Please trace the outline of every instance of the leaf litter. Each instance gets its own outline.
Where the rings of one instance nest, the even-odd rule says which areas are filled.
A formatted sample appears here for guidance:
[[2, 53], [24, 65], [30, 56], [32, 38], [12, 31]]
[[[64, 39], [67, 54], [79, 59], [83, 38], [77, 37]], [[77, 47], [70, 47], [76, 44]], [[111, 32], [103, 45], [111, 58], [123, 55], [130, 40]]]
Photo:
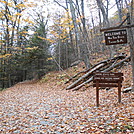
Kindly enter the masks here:
[[[55, 84], [57, 83], [54, 79], [58, 78], [56, 72], [53, 79], [52, 78], [46, 82], [39, 83], [33, 84], [18, 84], [6, 90], [0, 92], [0, 134], [24, 134], [26, 133], [31, 134], [35, 133], [36, 134], [65, 134], [69, 133], [76, 134], [90, 134], [88, 133], [95, 134], [112, 134], [110, 133], [133, 134], [134, 132], [134, 94], [130, 93], [122, 93], [122, 102], [118, 104], [118, 92], [116, 88], [107, 91], [105, 90], [100, 90], [100, 105], [97, 109], [96, 104], [96, 95], [95, 88], [91, 87], [91, 86], [86, 89], [88, 90], [80, 91], [62, 90], [64, 86], [60, 84]], [[126, 82], [128, 79], [128, 74], [126, 77]]]

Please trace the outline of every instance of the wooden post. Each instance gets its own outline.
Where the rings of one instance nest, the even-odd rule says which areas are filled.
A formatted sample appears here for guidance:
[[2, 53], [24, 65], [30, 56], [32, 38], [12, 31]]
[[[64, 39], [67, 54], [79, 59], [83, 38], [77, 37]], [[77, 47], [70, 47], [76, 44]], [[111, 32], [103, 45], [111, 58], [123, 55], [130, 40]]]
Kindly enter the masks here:
[[[131, 59], [132, 73], [132, 82], [133, 80], [132, 90], [134, 93], [134, 41], [132, 29], [130, 26], [128, 29], [127, 27], [129, 41], [130, 51]], [[127, 20], [127, 24], [131, 26], [131, 24], [130, 13], [127, 14], [128, 19]]]
[[130, 25], [128, 25], [120, 26], [112, 27], [100, 29], [100, 32], [102, 32], [111, 30], [122, 29], [134, 27], [134, 24]]
[[[126, 17], [125, 21], [122, 22], [119, 26], [106, 28], [100, 29], [100, 32], [109, 31], [109, 30], [122, 29], [127, 29], [128, 33], [129, 42], [130, 50], [131, 59], [132, 69], [132, 79], [133, 83], [132, 88], [132, 92], [134, 92], [134, 41], [132, 27], [134, 27], [134, 24], [131, 24], [131, 19], [133, 18], [130, 18], [130, 13], [127, 14], [127, 19]], [[127, 20], [127, 25], [123, 25], [126, 20]], [[132, 4], [133, 6], [133, 2], [132, 0]]]
[[99, 107], [99, 81], [96, 81], [96, 106]]
[[118, 101], [120, 104], [121, 100], [121, 81], [118, 81]]

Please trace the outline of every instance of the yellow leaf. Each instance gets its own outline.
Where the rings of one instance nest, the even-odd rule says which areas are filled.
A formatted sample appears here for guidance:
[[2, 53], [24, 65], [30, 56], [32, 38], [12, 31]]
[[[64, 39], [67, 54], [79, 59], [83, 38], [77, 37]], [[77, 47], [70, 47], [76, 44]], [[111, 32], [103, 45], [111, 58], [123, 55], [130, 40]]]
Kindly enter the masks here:
[[33, 50], [33, 48], [27, 47], [29, 48], [25, 48], [28, 50]]
[[31, 3], [26, 5], [29, 7], [34, 7], [38, 4], [34, 4], [33, 2], [29, 2]]
[[1, 0], [0, 2], [3, 2], [1, 3], [8, 4], [6, 3], [8, 2], [4, 1]]
[[105, 40], [102, 40], [101, 43], [105, 43]]
[[28, 21], [29, 23], [34, 24], [34, 22], [32, 21]]
[[9, 8], [10, 7], [13, 7], [13, 3], [8, 3]]
[[46, 40], [46, 38], [40, 36], [36, 36], [39, 38], [43, 40]]
[[26, 50], [34, 50], [38, 48], [39, 47], [30, 47], [26, 48]]
[[23, 14], [20, 13], [18, 13], [14, 15], [18, 16], [21, 16]]
[[11, 54], [7, 54], [3, 55], [0, 55], [0, 58], [5, 58], [11, 56]]
[[20, 32], [24, 34], [29, 32], [25, 31], [22, 31], [23, 32]]
[[129, 119], [128, 118], [124, 118], [125, 121], [129, 121]]
[[48, 60], [46, 61], [53, 60], [53, 58], [51, 57], [46, 59]]
[[20, 4], [16, 5], [16, 7], [22, 9], [20, 8], [25, 8], [26, 7], [25, 4]]
[[123, 16], [122, 19], [125, 20], [126, 18], [126, 16]]
[[9, 14], [6, 15], [10, 18], [11, 18], [14, 17]]

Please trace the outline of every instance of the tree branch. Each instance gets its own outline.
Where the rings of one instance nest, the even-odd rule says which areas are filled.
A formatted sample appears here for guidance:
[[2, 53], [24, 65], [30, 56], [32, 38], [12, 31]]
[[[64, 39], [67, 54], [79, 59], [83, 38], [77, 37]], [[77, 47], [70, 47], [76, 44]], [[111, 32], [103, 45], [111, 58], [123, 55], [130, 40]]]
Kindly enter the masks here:
[[56, 3], [67, 11], [69, 10], [64, 6], [60, 4], [60, 3], [55, 0], [53, 1]]

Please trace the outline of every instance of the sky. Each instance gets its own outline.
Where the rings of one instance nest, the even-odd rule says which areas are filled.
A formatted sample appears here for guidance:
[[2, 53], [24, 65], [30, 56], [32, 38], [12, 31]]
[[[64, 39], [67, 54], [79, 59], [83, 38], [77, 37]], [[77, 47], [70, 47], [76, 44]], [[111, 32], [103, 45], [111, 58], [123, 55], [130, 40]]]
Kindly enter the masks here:
[[[53, 17], [53, 16], [56, 12], [63, 13], [63, 11], [66, 11], [63, 9], [64, 8], [60, 6], [54, 2], [54, 0], [49, 0], [49, 3], [45, 2], [41, 2], [44, 0], [35, 0], [33, 1], [39, 5], [40, 6], [35, 8], [37, 9], [33, 11], [35, 11], [38, 10], [39, 12], [39, 10], [42, 11], [44, 10], [47, 16], [48, 13], [50, 13], [52, 17]], [[87, 20], [88, 23], [92, 23], [91, 22], [91, 11], [94, 18], [96, 24], [94, 25], [97, 25], [99, 21], [98, 22], [97, 16], [98, 18], [98, 13], [97, 9], [90, 9], [93, 7], [91, 6], [94, 2], [95, 4], [95, 0], [84, 0], [85, 4], [85, 16]], [[109, 11], [109, 16], [111, 17], [117, 9], [115, 3], [115, 0], [110, 0], [110, 3], [109, 8], [112, 8]], [[61, 5], [66, 6], [65, 1], [66, 0], [55, 0], [57, 1], [61, 4]], [[53, 23], [52, 19], [49, 20], [49, 25], [52, 25]], [[30, 0], [28, 1], [32, 1], [34, 0]], [[115, 6], [113, 6], [114, 4]], [[89, 24], [91, 25], [93, 24]], [[41, 6], [43, 7], [40, 7]]]
[[[83, 1], [85, 2], [85, 8], [84, 6], [85, 10], [85, 14], [86, 18], [90, 18], [91, 20], [91, 11], [95, 19], [96, 18], [98, 17], [98, 13], [97, 9], [90, 9], [92, 8], [91, 4], [92, 6], [94, 2], [95, 4], [95, 0], [87, 0]], [[117, 8], [115, 4], [115, 0], [110, 0], [109, 10], [110, 8], [109, 13], [109, 17], [113, 16], [115, 12], [116, 10], [117, 12]], [[55, 10], [59, 11], [58, 10], [62, 13], [64, 9], [61, 7], [59, 7], [58, 4], [55, 4], [54, 3], [54, 8], [53, 5], [52, 3], [51, 6], [53, 7], [53, 12], [55, 12]], [[64, 1], [66, 0], [55, 0], [57, 1], [62, 5], [66, 6]], [[56, 7], [55, 5], [57, 5]]]

